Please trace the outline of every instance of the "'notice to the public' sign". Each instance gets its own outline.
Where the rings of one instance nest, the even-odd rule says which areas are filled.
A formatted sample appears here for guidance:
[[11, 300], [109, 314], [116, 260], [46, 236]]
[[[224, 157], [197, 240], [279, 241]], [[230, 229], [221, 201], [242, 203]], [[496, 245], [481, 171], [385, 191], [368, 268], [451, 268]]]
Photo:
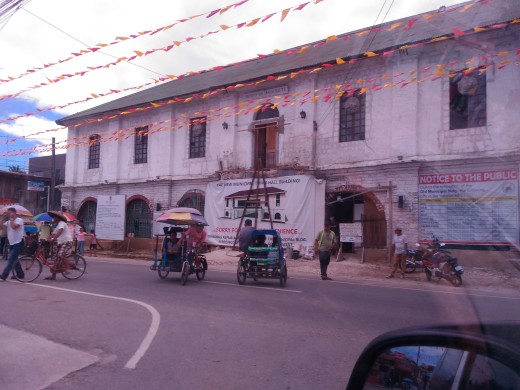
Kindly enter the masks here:
[[519, 227], [518, 222], [518, 169], [500, 169], [496, 170], [447, 173], [423, 174], [419, 175], [419, 213], [422, 238], [429, 239], [433, 236], [437, 237], [448, 243], [473, 244], [507, 245], [518, 242]]

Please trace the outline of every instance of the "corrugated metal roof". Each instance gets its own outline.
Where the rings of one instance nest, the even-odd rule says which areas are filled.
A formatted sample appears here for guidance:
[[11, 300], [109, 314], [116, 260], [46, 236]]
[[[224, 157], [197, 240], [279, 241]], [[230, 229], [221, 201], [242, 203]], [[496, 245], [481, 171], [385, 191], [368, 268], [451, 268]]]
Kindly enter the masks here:
[[[427, 41], [437, 37], [452, 33], [454, 28], [464, 31], [476, 27], [488, 26], [520, 18], [520, 0], [481, 0], [479, 1], [470, 1], [442, 10], [426, 12], [427, 15], [437, 11], [438, 16], [428, 19], [417, 15], [341, 35], [338, 39], [310, 49], [304, 53], [288, 55], [280, 54], [251, 60], [235, 65], [171, 81], [165, 83], [57, 120], [56, 123], [62, 125], [104, 113], [142, 105], [151, 102], [164, 100], [174, 97], [180, 97], [265, 77], [311, 67], [333, 61], [337, 58], [354, 58], [368, 51], [382, 51], [412, 43]], [[340, 38], [372, 29], [382, 27], [381, 31], [367, 33], [363, 38], [353, 37], [346, 40]], [[391, 31], [384, 31], [399, 20], [404, 23]], [[418, 19], [410, 29], [404, 29], [405, 23], [413, 19]], [[481, 3], [464, 12], [460, 12], [461, 8], [474, 3]]]

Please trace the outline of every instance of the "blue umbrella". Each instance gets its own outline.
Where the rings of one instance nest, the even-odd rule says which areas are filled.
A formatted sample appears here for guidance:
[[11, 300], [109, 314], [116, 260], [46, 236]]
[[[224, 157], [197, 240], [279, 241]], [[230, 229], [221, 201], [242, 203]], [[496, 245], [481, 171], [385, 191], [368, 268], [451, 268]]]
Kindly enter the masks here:
[[53, 219], [48, 213], [44, 212], [45, 213], [41, 213], [33, 217], [34, 222], [35, 221], [44, 222], [52, 222]]

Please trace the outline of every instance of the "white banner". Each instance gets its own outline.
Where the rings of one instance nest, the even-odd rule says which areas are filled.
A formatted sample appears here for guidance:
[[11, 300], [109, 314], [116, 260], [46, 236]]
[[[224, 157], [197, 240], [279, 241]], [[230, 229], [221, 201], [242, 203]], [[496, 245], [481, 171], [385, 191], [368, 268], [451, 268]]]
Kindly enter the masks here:
[[113, 195], [109, 196], [105, 195], [98, 195], [97, 198], [96, 225], [96, 235], [98, 239], [115, 240], [124, 240], [125, 224], [125, 207], [126, 195]]
[[209, 225], [207, 229], [208, 235], [208, 242], [215, 245], [232, 246], [243, 214], [254, 222], [256, 213], [258, 217], [257, 229], [270, 229], [268, 208], [265, 199], [266, 190], [274, 228], [280, 233], [284, 246], [299, 244], [304, 247], [313, 245], [315, 236], [323, 227], [325, 208], [325, 181], [316, 179], [312, 176], [299, 175], [266, 179], [266, 188], [265, 190], [261, 181], [258, 190], [256, 180], [252, 189], [250, 199], [257, 199], [257, 194], [260, 202], [250, 202], [244, 210], [252, 179], [233, 180], [221, 181], [209, 183], [207, 187], [205, 209], [205, 217]]
[[507, 245], [519, 242], [518, 187], [518, 169], [498, 169], [476, 171], [423, 174], [419, 175], [419, 216], [422, 238], [430, 239], [433, 235], [447, 243], [470, 244]]

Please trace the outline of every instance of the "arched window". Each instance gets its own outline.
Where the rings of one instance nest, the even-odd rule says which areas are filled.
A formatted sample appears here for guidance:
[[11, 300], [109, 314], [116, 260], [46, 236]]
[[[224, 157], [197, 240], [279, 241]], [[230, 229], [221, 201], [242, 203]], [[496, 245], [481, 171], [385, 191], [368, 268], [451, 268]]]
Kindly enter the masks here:
[[275, 212], [274, 219], [277, 220], [281, 220], [281, 214], [277, 212], [276, 214]]
[[94, 201], [86, 201], [81, 207], [78, 213], [78, 218], [83, 226], [85, 230], [88, 234], [91, 230], [95, 230], [96, 224], [96, 219], [97, 203]]
[[261, 120], [273, 118], [277, 118], [279, 117], [279, 113], [278, 109], [271, 104], [267, 104], [261, 107], [256, 114], [254, 119], [257, 120]]
[[186, 192], [178, 203], [178, 207], [185, 207], [194, 208], [198, 210], [204, 215], [205, 197], [202, 191], [194, 189]]
[[135, 237], [144, 237], [146, 238], [151, 237], [152, 229], [152, 218], [153, 220], [152, 212], [147, 202], [142, 199], [134, 199], [127, 204], [126, 211], [126, 233], [133, 233]]

